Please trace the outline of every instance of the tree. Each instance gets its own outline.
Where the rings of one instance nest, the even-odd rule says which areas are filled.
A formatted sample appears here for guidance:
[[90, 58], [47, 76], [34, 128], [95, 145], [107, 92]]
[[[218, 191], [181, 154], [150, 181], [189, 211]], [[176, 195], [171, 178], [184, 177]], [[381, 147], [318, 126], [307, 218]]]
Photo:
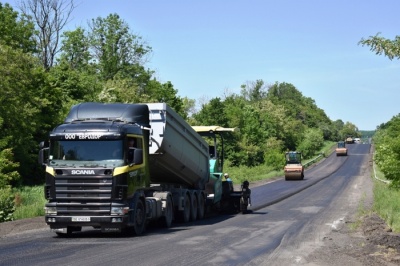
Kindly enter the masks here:
[[322, 123], [331, 124], [331, 121], [322, 109], [318, 108], [314, 100], [308, 97], [304, 97], [301, 92], [296, 89], [296, 87], [289, 83], [276, 83], [269, 88], [267, 98], [272, 101], [276, 105], [281, 105], [285, 107], [286, 112], [287, 116], [300, 121], [307, 126], [311, 128], [318, 127]]
[[6, 3], [4, 6], [0, 2], [0, 43], [11, 47], [15, 49], [22, 49], [23, 52], [35, 52], [36, 43], [33, 37], [34, 31], [34, 24], [25, 17], [19, 18], [18, 12], [14, 11], [10, 5]]
[[0, 117], [3, 122], [0, 126], [0, 140], [7, 139], [7, 144], [4, 148], [11, 148], [14, 154], [15, 161], [20, 163], [19, 172], [23, 178], [29, 177], [31, 182], [38, 176], [39, 167], [37, 164], [38, 140], [44, 140], [48, 132], [57, 120], [59, 114], [61, 97], [58, 89], [49, 87], [47, 81], [47, 76], [40, 64], [38, 60], [29, 54], [25, 54], [20, 50], [5, 46], [0, 45], [0, 76], [2, 77], [0, 81]]
[[59, 51], [59, 43], [62, 30], [68, 22], [69, 18], [75, 7], [73, 1], [73, 0], [66, 1], [62, 0], [28, 0], [20, 2], [19, 7], [24, 15], [32, 18], [37, 29], [36, 36], [36, 40], [38, 49], [39, 57], [45, 69], [48, 70], [52, 67], [55, 60], [55, 56]]
[[400, 189], [400, 164], [398, 163], [400, 160], [400, 137], [398, 133], [400, 129], [400, 114], [399, 114], [383, 125], [379, 128], [374, 136], [374, 141], [376, 149], [375, 156], [375, 160], [380, 169], [384, 174], [386, 178], [392, 181], [390, 186]]
[[380, 33], [378, 33], [374, 36], [370, 36], [370, 37], [366, 39], [362, 38], [359, 43], [363, 46], [369, 46], [371, 51], [375, 52], [378, 55], [382, 55], [382, 54], [386, 56], [391, 60], [395, 58], [400, 59], [400, 36], [396, 36], [394, 40], [391, 40], [380, 36]]
[[302, 153], [305, 158], [314, 156], [317, 151], [322, 147], [324, 139], [323, 138], [323, 133], [320, 129], [316, 128], [308, 128], [305, 132], [303, 141], [300, 144], [297, 148], [297, 150], [302, 152]]
[[267, 87], [264, 82], [263, 80], [257, 80], [254, 82], [247, 82], [247, 84], [241, 86], [241, 95], [246, 99], [251, 102], [256, 102], [261, 100], [265, 98], [267, 94]]
[[69, 64], [70, 68], [82, 71], [88, 68], [93, 57], [90, 52], [90, 42], [88, 37], [84, 29], [79, 27], [72, 31], [67, 31], [62, 34], [62, 44], [60, 49], [61, 53], [59, 63], [64, 63]]
[[205, 104], [202, 105], [202, 109], [197, 113], [193, 115], [193, 116], [199, 125], [216, 125], [224, 127], [228, 127], [228, 120], [225, 113], [225, 107], [224, 103], [221, 99], [217, 97], [218, 98], [213, 98], [209, 103]]
[[84, 29], [78, 27], [77, 30], [64, 32], [62, 36], [62, 44], [60, 49], [61, 53], [55, 65], [50, 69], [49, 74], [52, 86], [61, 89], [63, 96], [63, 103], [69, 108], [70, 106], [69, 101], [95, 101], [100, 93], [102, 89], [103, 84], [97, 74], [97, 69], [91, 62], [92, 58], [93, 58], [90, 52], [90, 42]]
[[344, 127], [340, 130], [339, 134], [342, 140], [346, 139], [348, 135], [349, 136], [358, 137], [359, 135], [359, 131], [357, 127], [357, 126], [350, 122], [346, 122], [343, 126]]
[[137, 66], [143, 66], [147, 59], [147, 55], [151, 52], [151, 48], [144, 42], [140, 36], [130, 33], [129, 25], [116, 14], [110, 14], [105, 19], [100, 17], [93, 19], [89, 26], [91, 31], [89, 37], [91, 41], [91, 48], [94, 52], [93, 57], [95, 61], [99, 66], [99, 70], [104, 80], [112, 79], [117, 73], [124, 77], [137, 78], [138, 76], [143, 74], [143, 69]]

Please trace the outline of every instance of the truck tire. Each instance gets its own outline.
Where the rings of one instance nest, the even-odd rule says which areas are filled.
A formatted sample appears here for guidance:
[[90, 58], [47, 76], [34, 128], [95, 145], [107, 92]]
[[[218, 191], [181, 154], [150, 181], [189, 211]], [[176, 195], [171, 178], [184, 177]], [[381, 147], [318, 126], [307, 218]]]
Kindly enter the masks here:
[[166, 200], [166, 204], [165, 213], [163, 217], [162, 216], [160, 220], [161, 226], [162, 226], [166, 228], [170, 228], [172, 223], [173, 217], [173, 205], [172, 200], [170, 196], [167, 196]]
[[198, 210], [197, 217], [200, 220], [204, 218], [205, 212], [205, 199], [203, 194], [201, 193], [199, 194], [198, 195], [198, 207], [197, 212]]
[[192, 197], [191, 198], [190, 215], [190, 219], [191, 221], [195, 221], [197, 220], [198, 208], [198, 197], [197, 193], [193, 193]]
[[146, 217], [145, 208], [142, 200], [141, 199], [137, 199], [135, 202], [134, 206], [133, 215], [133, 219], [134, 223], [133, 228], [133, 233], [136, 235], [142, 235], [145, 230], [146, 221]]
[[191, 204], [189, 195], [190, 194], [186, 193], [184, 199], [184, 210], [178, 212], [178, 215], [180, 222], [186, 223], [190, 221], [191, 212], [190, 207]]

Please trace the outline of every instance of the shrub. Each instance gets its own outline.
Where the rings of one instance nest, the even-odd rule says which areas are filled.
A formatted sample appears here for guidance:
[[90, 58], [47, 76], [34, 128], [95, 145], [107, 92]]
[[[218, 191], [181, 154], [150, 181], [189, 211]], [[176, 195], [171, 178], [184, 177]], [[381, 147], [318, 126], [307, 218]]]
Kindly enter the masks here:
[[15, 210], [14, 199], [14, 197], [10, 188], [0, 188], [0, 222], [11, 221], [13, 220], [13, 214]]

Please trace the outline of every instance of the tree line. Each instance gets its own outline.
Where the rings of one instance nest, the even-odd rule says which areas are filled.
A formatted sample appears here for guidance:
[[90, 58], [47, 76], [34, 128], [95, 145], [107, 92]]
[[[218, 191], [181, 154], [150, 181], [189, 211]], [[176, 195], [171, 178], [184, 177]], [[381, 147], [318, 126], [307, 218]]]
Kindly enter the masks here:
[[215, 125], [240, 128], [240, 133], [227, 136], [226, 157], [232, 166], [254, 166], [265, 164], [280, 170], [283, 165], [283, 152], [290, 150], [300, 150], [307, 157], [312, 157], [325, 141], [335, 141], [342, 140], [348, 135], [359, 136], [359, 130], [353, 123], [340, 120], [333, 121], [316, 104], [312, 98], [304, 96], [293, 84], [282, 82], [268, 84], [262, 80], [252, 81], [242, 85], [240, 93], [233, 93], [214, 98], [197, 106], [195, 100], [180, 96], [171, 81], [162, 82], [157, 79], [154, 71], [146, 67], [153, 49], [141, 36], [132, 33], [130, 26], [117, 14], [111, 14], [106, 17], [93, 18], [86, 27], [78, 27], [72, 30], [62, 30], [74, 8], [74, 1], [46, 0], [27, 0], [21, 3], [20, 11], [15, 10], [8, 4], [0, 4], [0, 190], [23, 184], [42, 184], [44, 176], [43, 169], [37, 162], [38, 143], [46, 138], [54, 126], [61, 123], [71, 107], [79, 102], [116, 102], [129, 103], [152, 102], [165, 102], [192, 125]]

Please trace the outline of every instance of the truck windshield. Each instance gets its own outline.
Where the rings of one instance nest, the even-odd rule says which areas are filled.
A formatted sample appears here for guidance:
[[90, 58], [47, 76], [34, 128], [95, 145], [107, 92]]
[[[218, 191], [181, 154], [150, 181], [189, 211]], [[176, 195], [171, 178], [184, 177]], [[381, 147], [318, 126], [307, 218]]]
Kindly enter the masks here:
[[105, 167], [122, 165], [124, 163], [123, 142], [122, 140], [52, 140], [50, 143], [50, 147], [49, 160], [51, 165], [80, 166], [100, 166]]

